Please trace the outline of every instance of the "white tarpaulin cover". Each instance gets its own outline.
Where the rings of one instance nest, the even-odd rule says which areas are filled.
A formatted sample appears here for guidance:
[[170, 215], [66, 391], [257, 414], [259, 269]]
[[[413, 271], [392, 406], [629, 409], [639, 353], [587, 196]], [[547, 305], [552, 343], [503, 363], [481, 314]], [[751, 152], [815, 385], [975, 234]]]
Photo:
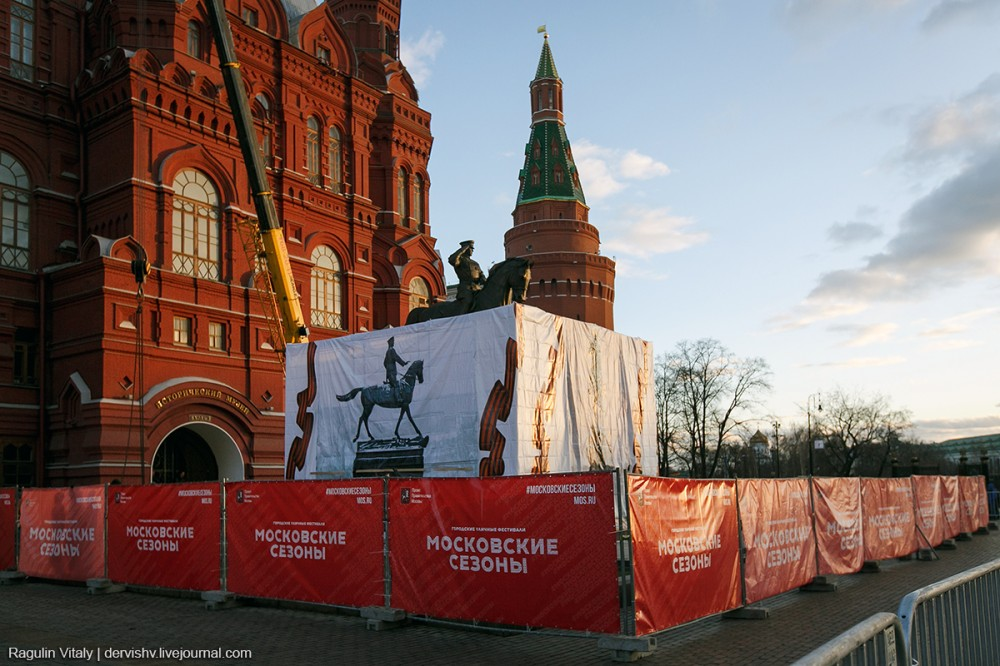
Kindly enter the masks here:
[[[472, 314], [289, 347], [287, 354], [286, 409], [286, 477], [301, 479], [339, 477], [390, 472], [429, 476], [515, 475], [585, 471], [617, 467], [644, 474], [656, 474], [656, 457], [652, 345], [595, 325], [555, 316], [533, 307], [518, 304]], [[370, 407], [367, 428], [362, 415]]]

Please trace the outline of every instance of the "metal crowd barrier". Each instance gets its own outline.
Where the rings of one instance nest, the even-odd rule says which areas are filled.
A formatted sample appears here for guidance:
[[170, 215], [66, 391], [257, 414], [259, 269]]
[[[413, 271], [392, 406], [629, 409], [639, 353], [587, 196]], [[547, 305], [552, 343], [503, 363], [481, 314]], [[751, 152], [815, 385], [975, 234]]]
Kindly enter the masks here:
[[796, 661], [792, 666], [909, 666], [909, 660], [901, 622], [897, 616], [883, 611], [868, 618]]
[[988, 563], [912, 592], [901, 600], [898, 612], [907, 646], [915, 664], [926, 666], [942, 665], [946, 666], [998, 664], [1000, 655], [1000, 558]]

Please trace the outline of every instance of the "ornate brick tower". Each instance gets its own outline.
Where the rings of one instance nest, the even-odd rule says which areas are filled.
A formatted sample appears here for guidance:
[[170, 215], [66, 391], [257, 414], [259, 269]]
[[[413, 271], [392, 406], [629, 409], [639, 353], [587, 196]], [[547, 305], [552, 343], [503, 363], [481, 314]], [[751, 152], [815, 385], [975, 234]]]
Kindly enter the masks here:
[[525, 161], [519, 175], [520, 183], [516, 206], [513, 212], [514, 226], [505, 233], [505, 252], [507, 257], [521, 256], [533, 259], [532, 278], [527, 302], [554, 314], [592, 323], [613, 329], [613, 314], [615, 261], [600, 254], [599, 231], [587, 221], [589, 212], [565, 130], [563, 111], [562, 82], [558, 76], [546, 34], [535, 77], [530, 86], [532, 117], [530, 137], [525, 149]]

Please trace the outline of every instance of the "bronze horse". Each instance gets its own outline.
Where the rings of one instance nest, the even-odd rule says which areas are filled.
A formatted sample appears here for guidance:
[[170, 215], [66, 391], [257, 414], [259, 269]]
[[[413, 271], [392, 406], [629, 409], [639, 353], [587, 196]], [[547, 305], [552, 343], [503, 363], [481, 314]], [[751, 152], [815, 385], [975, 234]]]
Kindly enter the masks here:
[[485, 284], [481, 290], [476, 293], [471, 308], [465, 311], [463, 302], [455, 301], [448, 301], [411, 310], [406, 320], [407, 325], [435, 319], [455, 316], [469, 312], [476, 312], [506, 305], [515, 302], [524, 303], [530, 281], [531, 260], [519, 257], [515, 257], [499, 263], [491, 268]]
[[409, 407], [412, 400], [415, 384], [423, 382], [423, 360], [414, 360], [403, 376], [399, 379], [397, 388], [386, 384], [355, 388], [343, 395], [336, 395], [338, 401], [346, 402], [351, 400], [360, 392], [363, 410], [359, 419], [357, 431], [353, 441], [357, 442], [363, 424], [370, 440], [373, 439], [368, 423], [369, 417], [375, 405], [388, 408], [399, 408], [400, 412], [394, 433], [395, 437], [399, 438], [398, 430], [405, 413], [418, 436], [423, 436], [412, 417]]

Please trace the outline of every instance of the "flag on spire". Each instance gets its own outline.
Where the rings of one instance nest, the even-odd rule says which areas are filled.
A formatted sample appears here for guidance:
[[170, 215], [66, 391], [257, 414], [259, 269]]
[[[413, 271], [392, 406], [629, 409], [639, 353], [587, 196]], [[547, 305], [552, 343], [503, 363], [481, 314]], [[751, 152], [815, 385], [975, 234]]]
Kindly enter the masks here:
[[547, 26], [543, 24], [537, 28], [537, 33], [541, 34], [542, 33], [546, 33], [547, 31]]

